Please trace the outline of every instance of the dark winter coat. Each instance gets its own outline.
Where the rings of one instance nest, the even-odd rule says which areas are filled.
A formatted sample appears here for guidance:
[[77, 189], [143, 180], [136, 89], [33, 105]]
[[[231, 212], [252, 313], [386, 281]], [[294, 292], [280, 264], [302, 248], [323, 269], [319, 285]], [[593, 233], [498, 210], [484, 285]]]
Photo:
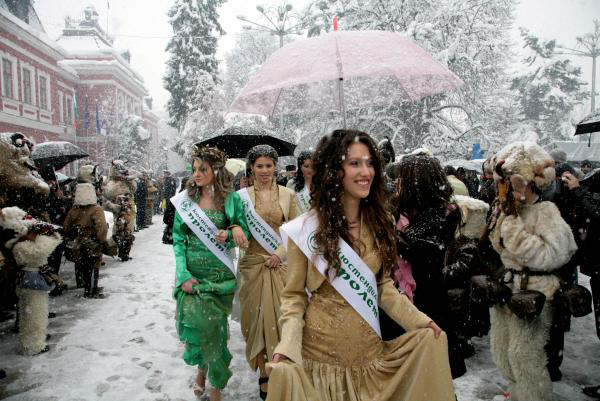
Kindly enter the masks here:
[[490, 178], [484, 178], [481, 182], [480, 186], [481, 186], [479, 193], [478, 198], [479, 199], [491, 205], [496, 197], [496, 188], [494, 180]]
[[412, 219], [406, 230], [399, 233], [401, 240], [398, 245], [398, 249], [400, 256], [412, 265], [412, 274], [416, 283], [416, 288], [414, 294], [414, 303], [418, 309], [426, 314], [432, 319], [446, 332], [449, 342], [449, 356], [453, 379], [462, 376], [466, 371], [464, 360], [456, 335], [453, 322], [450, 317], [448, 296], [443, 274], [444, 261], [447, 248], [452, 241], [460, 220], [460, 213], [457, 208], [447, 213], [446, 209], [430, 209], [421, 212], [418, 216]]
[[163, 187], [163, 199], [167, 199], [167, 203], [171, 197], [175, 196], [177, 188], [177, 181], [174, 177], [170, 176], [169, 177], [165, 177]]

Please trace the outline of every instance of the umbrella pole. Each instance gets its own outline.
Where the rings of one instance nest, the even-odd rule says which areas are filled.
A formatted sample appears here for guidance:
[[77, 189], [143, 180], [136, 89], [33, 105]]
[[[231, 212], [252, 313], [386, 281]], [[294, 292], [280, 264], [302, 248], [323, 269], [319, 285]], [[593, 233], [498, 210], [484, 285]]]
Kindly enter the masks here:
[[343, 120], [343, 128], [345, 129], [347, 128], [346, 119], [346, 113], [344, 96], [343, 81], [343, 77], [340, 77], [338, 81], [339, 96], [340, 106], [341, 111]]

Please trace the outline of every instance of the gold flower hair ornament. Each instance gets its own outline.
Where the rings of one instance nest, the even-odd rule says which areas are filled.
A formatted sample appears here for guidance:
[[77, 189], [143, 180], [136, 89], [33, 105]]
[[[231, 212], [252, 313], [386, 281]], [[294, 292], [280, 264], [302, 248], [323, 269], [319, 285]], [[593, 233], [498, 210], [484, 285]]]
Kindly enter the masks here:
[[226, 154], [222, 151], [214, 147], [205, 147], [195, 146], [192, 155], [192, 159], [199, 159], [207, 162], [211, 165], [213, 169], [223, 168], [228, 158]]

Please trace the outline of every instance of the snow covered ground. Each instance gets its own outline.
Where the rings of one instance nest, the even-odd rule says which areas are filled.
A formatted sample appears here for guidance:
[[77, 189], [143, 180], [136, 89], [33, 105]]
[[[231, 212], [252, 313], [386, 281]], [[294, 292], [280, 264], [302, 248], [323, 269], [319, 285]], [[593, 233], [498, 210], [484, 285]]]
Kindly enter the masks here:
[[[177, 338], [174, 322], [175, 304], [171, 297], [174, 274], [174, 261], [171, 247], [161, 243], [162, 227], [160, 218], [155, 217], [153, 226], [138, 233], [132, 251], [133, 260], [125, 263], [105, 257], [106, 265], [101, 269], [100, 283], [108, 297], [103, 300], [82, 298], [82, 290], [70, 289], [62, 296], [50, 300], [50, 310], [58, 315], [50, 320], [49, 329], [51, 351], [34, 357], [24, 357], [17, 354], [17, 337], [11, 330], [11, 322], [0, 322], [0, 367], [7, 371], [8, 377], [0, 381], [0, 399], [15, 401], [89, 401], [93, 400], [140, 401], [181, 401], [194, 399], [191, 388], [195, 373], [193, 368], [185, 365], [181, 358], [183, 349]], [[564, 378], [553, 386], [558, 400], [566, 401], [590, 400], [580, 392], [581, 385], [600, 384], [600, 342], [595, 335], [592, 315], [573, 320], [571, 332], [566, 335], [565, 360], [562, 367]], [[459, 401], [491, 400], [506, 388], [506, 384], [491, 361], [487, 337], [476, 340], [477, 355], [468, 360], [468, 373], [454, 382]], [[233, 375], [223, 395], [223, 400], [258, 401], [257, 375], [249, 370], [244, 357], [244, 344], [239, 324], [232, 320], [230, 324], [231, 337], [230, 350], [234, 356], [232, 364]], [[73, 264], [67, 263], [60, 268], [70, 287], [74, 288]]]

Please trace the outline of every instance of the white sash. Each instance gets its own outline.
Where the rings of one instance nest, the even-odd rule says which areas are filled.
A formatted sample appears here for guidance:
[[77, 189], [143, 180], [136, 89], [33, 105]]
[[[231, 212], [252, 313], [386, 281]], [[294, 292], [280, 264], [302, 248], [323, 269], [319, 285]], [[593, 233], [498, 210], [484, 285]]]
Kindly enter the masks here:
[[311, 206], [310, 205], [310, 193], [307, 186], [305, 185], [303, 189], [299, 192], [296, 193], [296, 199], [298, 208], [300, 212], [300, 214], [304, 213], [310, 210]]
[[244, 212], [247, 222], [249, 230], [253, 236], [257, 241], [269, 254], [273, 254], [275, 251], [282, 243], [280, 236], [272, 229], [256, 211], [250, 198], [247, 188], [243, 188], [237, 192], [240, 196], [244, 207]]
[[[378, 312], [378, 289], [375, 275], [355, 251], [344, 241], [340, 238], [338, 253], [340, 259], [341, 267], [337, 276], [333, 278], [329, 277], [330, 283], [340, 294], [360, 315], [373, 329], [381, 338], [381, 333]], [[316, 254], [315, 233], [318, 226], [318, 216], [313, 212], [308, 212], [281, 226], [280, 231], [284, 240], [284, 244], [287, 248], [288, 237], [292, 239], [323, 276], [324, 275], [329, 263], [321, 255]]]
[[215, 256], [229, 268], [234, 275], [236, 275], [236, 271], [231, 253], [226, 246], [218, 243], [215, 238], [219, 230], [211, 220], [206, 215], [196, 202], [189, 197], [186, 189], [170, 199], [182, 219], [190, 229]]

